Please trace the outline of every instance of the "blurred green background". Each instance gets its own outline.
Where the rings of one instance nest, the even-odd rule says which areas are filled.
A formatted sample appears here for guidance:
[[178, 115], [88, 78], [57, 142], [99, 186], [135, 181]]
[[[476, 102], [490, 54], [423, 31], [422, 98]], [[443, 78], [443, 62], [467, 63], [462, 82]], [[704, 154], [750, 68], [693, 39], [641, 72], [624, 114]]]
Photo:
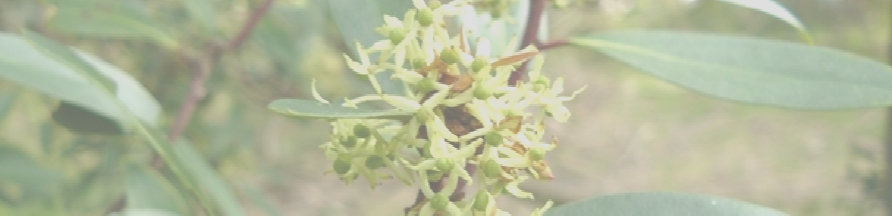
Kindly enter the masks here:
[[[741, 104], [713, 99], [650, 77], [596, 53], [572, 48], [560, 48], [547, 52], [546, 74], [567, 77], [567, 89], [589, 88], [567, 106], [574, 114], [567, 124], [548, 124], [549, 130], [562, 142], [548, 158], [556, 177], [555, 181], [527, 183], [522, 187], [538, 194], [534, 201], [500, 197], [499, 205], [520, 216], [550, 199], [560, 203], [611, 193], [648, 191], [680, 191], [724, 196], [768, 206], [795, 215], [881, 215], [884, 211], [878, 190], [883, 167], [882, 142], [885, 114], [883, 108], [828, 112], [800, 111]], [[250, 215], [398, 215], [414, 201], [415, 191], [394, 180], [372, 190], [363, 181], [348, 186], [329, 173], [330, 163], [316, 147], [327, 139], [328, 125], [324, 121], [286, 119], [265, 109], [268, 102], [277, 98], [309, 98], [309, 83], [314, 77], [325, 98], [341, 98], [371, 91], [360, 78], [347, 71], [341, 55], [347, 49], [330, 17], [326, 0], [277, 0], [241, 48], [223, 54], [206, 85], [207, 94], [182, 137], [197, 148], [231, 185]], [[170, 126], [185, 96], [192, 70], [183, 57], [204, 53], [215, 44], [224, 43], [234, 35], [260, 0], [217, 0], [202, 4], [169, 0], [83, 0], [61, 1], [1, 0], [0, 5], [0, 30], [10, 32], [30, 29], [99, 56], [131, 73], [163, 104], [163, 125]], [[134, 166], [146, 166], [153, 151], [138, 137], [76, 134], [52, 121], [51, 113], [60, 102], [0, 79], [0, 215], [95, 215], [104, 213], [126, 188], [125, 177]], [[759, 12], [709, 0], [599, 0], [564, 9], [549, 9], [548, 24], [551, 39], [605, 30], [639, 28], [715, 32], [801, 41], [795, 31], [780, 21]], [[892, 2], [885, 0], [780, 0], [808, 27], [817, 45], [833, 47], [884, 61], [892, 22]], [[96, 20], [116, 10], [158, 26], [176, 45], [158, 39], [127, 35], [127, 28], [114, 37], [93, 34], [98, 27], [73, 26], [65, 16]], [[71, 4], [83, 8], [72, 15], [64, 13]]]

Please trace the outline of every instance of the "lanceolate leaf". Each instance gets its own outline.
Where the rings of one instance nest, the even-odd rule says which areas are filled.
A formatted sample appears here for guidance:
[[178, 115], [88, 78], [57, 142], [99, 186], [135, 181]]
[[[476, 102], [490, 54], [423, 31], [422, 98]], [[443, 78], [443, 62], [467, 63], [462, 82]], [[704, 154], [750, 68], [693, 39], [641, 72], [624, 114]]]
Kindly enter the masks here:
[[782, 216], [787, 214], [768, 208], [744, 202], [723, 198], [700, 195], [672, 193], [630, 193], [604, 196], [562, 205], [551, 209], [544, 214], [548, 216], [612, 216], [616, 215], [629, 216], [669, 216], [692, 215], [727, 216]]
[[736, 5], [753, 9], [768, 14], [777, 18], [787, 23], [795, 28], [799, 33], [807, 42], [811, 43], [811, 39], [804, 25], [790, 12], [784, 7], [775, 1], [773, 0], [716, 0], [718, 1], [725, 2]]
[[133, 165], [127, 168], [127, 183], [126, 190], [127, 208], [135, 210], [142, 209], [154, 209], [160, 212], [164, 212], [170, 215], [186, 214], [186, 204], [185, 200], [181, 198], [171, 183], [158, 173], [145, 166]]
[[177, 157], [183, 164], [186, 172], [192, 176], [198, 189], [206, 193], [209, 197], [221, 211], [223, 215], [230, 216], [235, 216], [244, 215], [244, 211], [234, 193], [231, 191], [230, 186], [211, 166], [204, 157], [195, 150], [190, 143], [185, 142], [181, 142], [173, 146]]
[[397, 119], [408, 119], [414, 113], [397, 110], [358, 109], [340, 106], [341, 105], [325, 104], [310, 100], [292, 99], [280, 99], [272, 102], [268, 105], [268, 108], [283, 115], [294, 117], [321, 118], [325, 119], [346, 118], [374, 118]]
[[[186, 167], [176, 156], [172, 147], [161, 134], [156, 124], [160, 110], [158, 104], [140, 84], [126, 73], [115, 67], [83, 52], [75, 52], [76, 56], [107, 78], [115, 85], [114, 91], [107, 89], [90, 75], [71, 65], [69, 60], [57, 60], [61, 55], [54, 54], [50, 56], [43, 52], [52, 52], [52, 50], [42, 49], [31, 43], [51, 43], [51, 41], [29, 41], [17, 36], [5, 33], [0, 33], [0, 53], [0, 78], [34, 89], [97, 114], [114, 122], [128, 131], [136, 132], [144, 138], [165, 162], [183, 186], [190, 192], [200, 195], [197, 179], [201, 179], [196, 173], [184, 171]], [[211, 209], [209, 203], [204, 203], [204, 199], [199, 199], [205, 209]]]
[[138, 13], [129, 11], [122, 7], [112, 7], [115, 9], [103, 8], [99, 8], [74, 4], [62, 3], [64, 4], [57, 4], [57, 11], [49, 22], [49, 26], [54, 29], [70, 34], [93, 37], [104, 38], [139, 39], [144, 39], [153, 40], [169, 48], [177, 46], [177, 41], [167, 32], [162, 27], [162, 25], [151, 19]]
[[[35, 89], [49, 95], [63, 100], [75, 106], [69, 106], [73, 109], [85, 109], [114, 122], [126, 132], [132, 127], [130, 115], [135, 116], [139, 120], [152, 126], [156, 126], [160, 111], [160, 106], [147, 90], [128, 74], [120, 69], [89, 54], [73, 50], [45, 38], [35, 33], [27, 33], [27, 38], [20, 37], [0, 32], [0, 48], [8, 51], [0, 54], [0, 77]], [[68, 122], [75, 126], [80, 122]]]
[[572, 39], [571, 44], [599, 51], [657, 77], [711, 96], [742, 102], [806, 109], [840, 109], [887, 106], [892, 104], [892, 68], [884, 64], [837, 50], [778, 41], [744, 37], [661, 31], [620, 31], [597, 34]]

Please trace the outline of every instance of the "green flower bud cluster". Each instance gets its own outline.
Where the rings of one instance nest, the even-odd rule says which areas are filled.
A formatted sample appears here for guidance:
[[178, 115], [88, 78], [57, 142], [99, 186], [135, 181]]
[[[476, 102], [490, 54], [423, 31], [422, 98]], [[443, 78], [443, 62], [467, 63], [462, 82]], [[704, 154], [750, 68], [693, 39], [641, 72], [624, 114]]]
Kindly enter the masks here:
[[[359, 104], [374, 101], [383, 102], [399, 110], [415, 113], [402, 120], [380, 119], [338, 119], [331, 122], [333, 128], [330, 140], [321, 147], [332, 161], [332, 171], [346, 182], [351, 182], [362, 176], [373, 188], [382, 180], [395, 178], [418, 189], [424, 197], [408, 211], [409, 215], [503, 215], [494, 198], [503, 194], [524, 198], [533, 198], [532, 194], [519, 188], [520, 184], [529, 179], [552, 179], [553, 175], [545, 161], [547, 153], [556, 147], [556, 141], [543, 142], [545, 119], [552, 118], [561, 122], [566, 121], [570, 115], [563, 102], [571, 100], [581, 89], [568, 96], [563, 95], [563, 78], [552, 80], [540, 74], [543, 58], [534, 47], [527, 47], [514, 53], [493, 54], [489, 51], [490, 42], [485, 38], [467, 38], [467, 30], [451, 31], [446, 21], [472, 11], [477, 2], [458, 0], [448, 2], [413, 0], [415, 8], [406, 12], [402, 19], [385, 15], [385, 24], [376, 30], [386, 38], [367, 47], [359, 44], [356, 59], [344, 55], [349, 68], [358, 74], [366, 76], [375, 91], [371, 94], [345, 99], [344, 106], [355, 107]], [[392, 78], [405, 84], [405, 95], [384, 94], [374, 74], [388, 71]], [[532, 60], [528, 80], [511, 86], [508, 81], [512, 71], [523, 62]], [[533, 213], [538, 215], [551, 205], [549, 204]], [[474, 197], [462, 197], [455, 194], [474, 194]]]

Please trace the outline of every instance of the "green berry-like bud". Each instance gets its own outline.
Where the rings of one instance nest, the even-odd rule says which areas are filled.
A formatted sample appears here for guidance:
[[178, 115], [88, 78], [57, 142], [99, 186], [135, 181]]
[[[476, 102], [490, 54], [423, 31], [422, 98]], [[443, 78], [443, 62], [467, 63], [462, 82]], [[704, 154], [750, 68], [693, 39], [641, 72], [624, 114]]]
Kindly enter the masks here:
[[440, 171], [445, 172], [449, 172], [453, 168], [455, 163], [454, 163], [452, 159], [446, 158], [438, 158], [436, 162], [436, 168]]
[[440, 54], [440, 57], [442, 61], [448, 64], [453, 64], [459, 62], [460, 59], [459, 54], [456, 50], [451, 48], [446, 48], [448, 49], [444, 49]]
[[347, 140], [342, 140], [341, 143], [344, 147], [348, 148], [352, 148], [356, 143], [356, 137], [354, 136], [350, 136], [345, 139]]
[[353, 131], [355, 136], [359, 138], [367, 138], [369, 137], [371, 133], [369, 128], [364, 125], [360, 124], [358, 124], [354, 126]]
[[534, 91], [538, 92], [543, 90], [547, 88], [548, 86], [548, 80], [544, 79], [539, 79], [535, 81], [534, 80], [533, 85]]
[[436, 82], [434, 79], [430, 78], [424, 78], [416, 84], [416, 89], [418, 92], [423, 94], [431, 91], [434, 90]]
[[375, 155], [367, 158], [366, 157], [365, 163], [366, 167], [370, 169], [374, 169], [382, 167], [386, 164], [384, 164], [384, 160], [382, 157]]
[[393, 44], [397, 44], [403, 40], [405, 38], [406, 34], [406, 30], [402, 28], [395, 28], [390, 30], [388, 36], [391, 41]]
[[495, 178], [500, 176], [501, 174], [502, 169], [500, 165], [494, 160], [486, 160], [482, 165], [482, 169], [485, 176], [491, 178]]
[[491, 95], [492, 97], [492, 92], [485, 86], [481, 83], [478, 82], [475, 88], [473, 93], [475, 98], [483, 100], [488, 99]]
[[497, 147], [501, 145], [503, 141], [503, 137], [498, 133], [494, 131], [489, 133], [484, 136], [484, 140], [488, 146]]
[[479, 56], [473, 60], [471, 67], [473, 72], [478, 72], [490, 63], [488, 61], [485, 57]]
[[441, 211], [445, 210], [449, 203], [448, 197], [445, 194], [441, 193], [437, 193], [432, 197], [430, 198], [431, 206], [432, 208], [436, 210]]
[[475, 198], [473, 206], [475, 210], [481, 211], [485, 211], [489, 203], [489, 199], [491, 195], [485, 190], [480, 190], [477, 194]]
[[425, 67], [427, 64], [425, 60], [426, 59], [420, 58], [416, 58], [411, 61], [411, 63], [413, 68], [417, 70], [419, 70]]
[[528, 150], [529, 159], [531, 159], [533, 161], [538, 161], [543, 159], [545, 154], [545, 150], [540, 148], [532, 148]]
[[340, 175], [343, 175], [347, 173], [351, 168], [351, 164], [349, 160], [338, 158], [340, 159], [335, 160], [333, 164], [333, 168], [336, 173]]
[[428, 2], [428, 7], [432, 9], [438, 9], [441, 5], [442, 3], [440, 1], [436, 0], [434, 1], [433, 1], [429, 3]]
[[426, 27], [431, 25], [433, 22], [433, 13], [431, 9], [429, 8], [423, 8], [417, 13], [416, 17], [418, 21], [421, 25]]

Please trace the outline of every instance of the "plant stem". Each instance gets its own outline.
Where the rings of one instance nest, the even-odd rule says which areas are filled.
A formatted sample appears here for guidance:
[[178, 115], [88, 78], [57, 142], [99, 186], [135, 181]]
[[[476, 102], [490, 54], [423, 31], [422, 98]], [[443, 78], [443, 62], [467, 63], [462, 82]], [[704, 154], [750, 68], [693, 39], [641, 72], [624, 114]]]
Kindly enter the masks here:
[[[273, 0], [265, 0], [249, 14], [248, 18], [244, 25], [240, 28], [235, 37], [231, 39], [223, 46], [212, 46], [205, 57], [186, 57], [192, 71], [192, 75], [187, 93], [176, 117], [170, 129], [167, 134], [167, 139], [171, 142], [178, 140], [189, 123], [196, 110], [198, 102], [205, 98], [207, 92], [204, 86], [211, 73], [213, 66], [217, 64], [225, 52], [236, 50], [241, 47], [259, 22], [272, 6]], [[121, 195], [106, 211], [103, 215], [107, 215], [111, 213], [123, 210], [126, 206], [126, 196]], [[152, 155], [151, 165], [154, 169], [163, 170], [163, 161], [157, 152]]]
[[[531, 45], [536, 46], [538, 50], [542, 51], [562, 46], [567, 44], [567, 40], [558, 40], [546, 42], [541, 42], [538, 35], [542, 20], [542, 15], [545, 9], [547, 0], [530, 0], [529, 14], [527, 21], [527, 25], [524, 30], [523, 37], [519, 48], [522, 49]], [[516, 85], [523, 77], [527, 72], [527, 66], [529, 61], [525, 61], [516, 69], [512, 73], [509, 79], [509, 85]]]

